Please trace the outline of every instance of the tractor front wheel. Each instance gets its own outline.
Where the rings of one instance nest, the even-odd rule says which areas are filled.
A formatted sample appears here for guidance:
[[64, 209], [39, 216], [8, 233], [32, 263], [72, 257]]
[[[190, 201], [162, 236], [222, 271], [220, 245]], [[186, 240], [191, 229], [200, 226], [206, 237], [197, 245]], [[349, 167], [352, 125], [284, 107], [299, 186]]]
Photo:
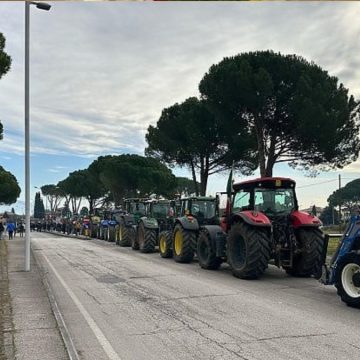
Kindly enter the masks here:
[[174, 261], [184, 263], [189, 263], [193, 260], [194, 254], [196, 247], [196, 233], [193, 231], [186, 230], [179, 224], [175, 226], [173, 234], [173, 249]]
[[288, 274], [292, 276], [299, 277], [309, 277], [314, 274], [318, 273], [319, 269], [321, 266], [322, 257], [324, 246], [324, 241], [325, 239], [323, 233], [317, 228], [302, 228], [304, 229], [299, 229], [296, 235], [301, 247], [301, 253], [294, 256], [293, 260], [293, 264], [291, 268], [287, 268], [285, 269]]
[[352, 252], [345, 255], [338, 263], [335, 278], [335, 287], [337, 288], [337, 292], [343, 302], [352, 307], [360, 308], [360, 254], [354, 253], [356, 252]]
[[115, 242], [116, 240], [116, 236], [115, 227], [109, 227], [108, 230], [108, 241], [111, 242]]
[[222, 262], [222, 259], [216, 256], [216, 250], [213, 246], [209, 235], [206, 231], [202, 231], [199, 236], [197, 243], [197, 253], [199, 264], [203, 269], [213, 270], [217, 270], [220, 266]]
[[162, 231], [159, 236], [159, 248], [160, 256], [164, 258], [170, 258], [173, 256], [172, 243], [172, 235], [171, 231]]
[[256, 226], [252, 226], [241, 222], [234, 225], [230, 230], [227, 241], [227, 257], [234, 276], [243, 279], [255, 279], [261, 276], [267, 268], [271, 253], [270, 246], [270, 237], [268, 232], [266, 229]]
[[136, 226], [131, 226], [133, 227], [129, 228], [129, 236], [131, 244], [132, 249], [135, 250], [139, 250], [139, 246], [138, 237]]
[[156, 241], [156, 230], [152, 229], [145, 228], [144, 224], [142, 222], [139, 224], [138, 231], [138, 238], [139, 248], [141, 252], [146, 253], [151, 253], [155, 251]]

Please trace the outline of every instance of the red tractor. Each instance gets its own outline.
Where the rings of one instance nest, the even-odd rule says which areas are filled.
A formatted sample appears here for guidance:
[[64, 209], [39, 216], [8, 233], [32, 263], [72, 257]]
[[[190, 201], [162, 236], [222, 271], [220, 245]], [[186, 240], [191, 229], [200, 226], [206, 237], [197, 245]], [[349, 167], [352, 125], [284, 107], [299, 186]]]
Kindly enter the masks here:
[[204, 226], [198, 239], [197, 248], [197, 254], [200, 266], [206, 269], [217, 269], [223, 261], [227, 261], [232, 268], [234, 276], [245, 279], [254, 279], [260, 277], [268, 267], [268, 263], [272, 258], [275, 265], [284, 269], [289, 275], [307, 277], [318, 272], [321, 267], [322, 257], [324, 246], [324, 235], [320, 229], [321, 221], [316, 217], [307, 213], [299, 211], [295, 190], [295, 181], [288, 178], [260, 178], [252, 180], [233, 184], [232, 205], [221, 219], [220, 226], [213, 225]]

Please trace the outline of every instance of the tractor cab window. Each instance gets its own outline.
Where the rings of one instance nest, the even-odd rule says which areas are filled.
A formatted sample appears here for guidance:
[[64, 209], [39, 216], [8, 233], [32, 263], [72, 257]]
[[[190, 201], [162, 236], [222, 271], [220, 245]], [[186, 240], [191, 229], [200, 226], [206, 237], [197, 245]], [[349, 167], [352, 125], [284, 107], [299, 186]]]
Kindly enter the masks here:
[[181, 216], [188, 215], [190, 213], [189, 208], [189, 201], [187, 200], [183, 201], [181, 201], [181, 205], [180, 214]]
[[131, 213], [137, 213], [143, 215], [145, 215], [146, 211], [146, 208], [144, 203], [131, 203]]
[[290, 214], [295, 207], [295, 200], [294, 193], [293, 189], [283, 189], [285, 188], [271, 189], [259, 188], [255, 190], [255, 210], [263, 212], [270, 215], [283, 214]]
[[241, 190], [235, 194], [233, 204], [233, 209], [234, 211], [238, 211], [249, 210], [250, 208], [250, 192], [248, 191]]
[[168, 204], [154, 203], [153, 206], [153, 217], [158, 218], [166, 218], [168, 214], [170, 205]]
[[214, 201], [193, 201], [192, 203], [191, 210], [191, 214], [196, 217], [202, 219], [210, 219], [216, 216], [216, 206]]

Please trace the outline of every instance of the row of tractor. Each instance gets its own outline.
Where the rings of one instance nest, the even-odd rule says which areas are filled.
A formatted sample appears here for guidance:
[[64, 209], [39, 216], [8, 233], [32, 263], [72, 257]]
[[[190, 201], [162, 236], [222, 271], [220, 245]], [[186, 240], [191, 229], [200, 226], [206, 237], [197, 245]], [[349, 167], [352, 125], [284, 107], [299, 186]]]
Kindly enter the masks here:
[[[111, 216], [100, 222], [93, 235], [121, 246], [129, 246], [144, 253], [151, 253], [158, 250], [162, 258], [173, 258], [176, 262], [190, 263], [196, 255], [201, 268], [217, 270], [224, 261], [229, 264], [235, 277], [243, 279], [255, 279], [261, 277], [269, 263], [283, 269], [291, 276], [321, 278], [324, 284], [334, 284], [342, 300], [351, 306], [360, 307], [360, 231], [360, 216], [353, 218], [349, 229], [343, 237], [338, 250], [328, 268], [325, 264], [328, 238], [321, 230], [321, 221], [315, 216], [299, 211], [295, 188], [295, 181], [287, 178], [260, 178], [231, 185], [231, 193], [223, 193], [213, 197], [189, 197], [175, 200], [137, 199], [126, 199], [122, 210], [112, 212]], [[220, 195], [226, 195], [228, 201], [225, 209], [220, 208]]]

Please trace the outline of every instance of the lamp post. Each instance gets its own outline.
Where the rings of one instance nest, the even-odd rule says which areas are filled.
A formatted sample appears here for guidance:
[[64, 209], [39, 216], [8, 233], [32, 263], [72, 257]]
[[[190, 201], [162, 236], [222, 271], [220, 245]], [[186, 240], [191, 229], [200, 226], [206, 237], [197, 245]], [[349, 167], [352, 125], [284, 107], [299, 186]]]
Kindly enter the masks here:
[[50, 4], [31, 1], [25, 1], [25, 271], [30, 271], [30, 126], [29, 119], [30, 121], [29, 110], [29, 62], [30, 28], [30, 5], [35, 5], [39, 9], [48, 11], [51, 7]]

